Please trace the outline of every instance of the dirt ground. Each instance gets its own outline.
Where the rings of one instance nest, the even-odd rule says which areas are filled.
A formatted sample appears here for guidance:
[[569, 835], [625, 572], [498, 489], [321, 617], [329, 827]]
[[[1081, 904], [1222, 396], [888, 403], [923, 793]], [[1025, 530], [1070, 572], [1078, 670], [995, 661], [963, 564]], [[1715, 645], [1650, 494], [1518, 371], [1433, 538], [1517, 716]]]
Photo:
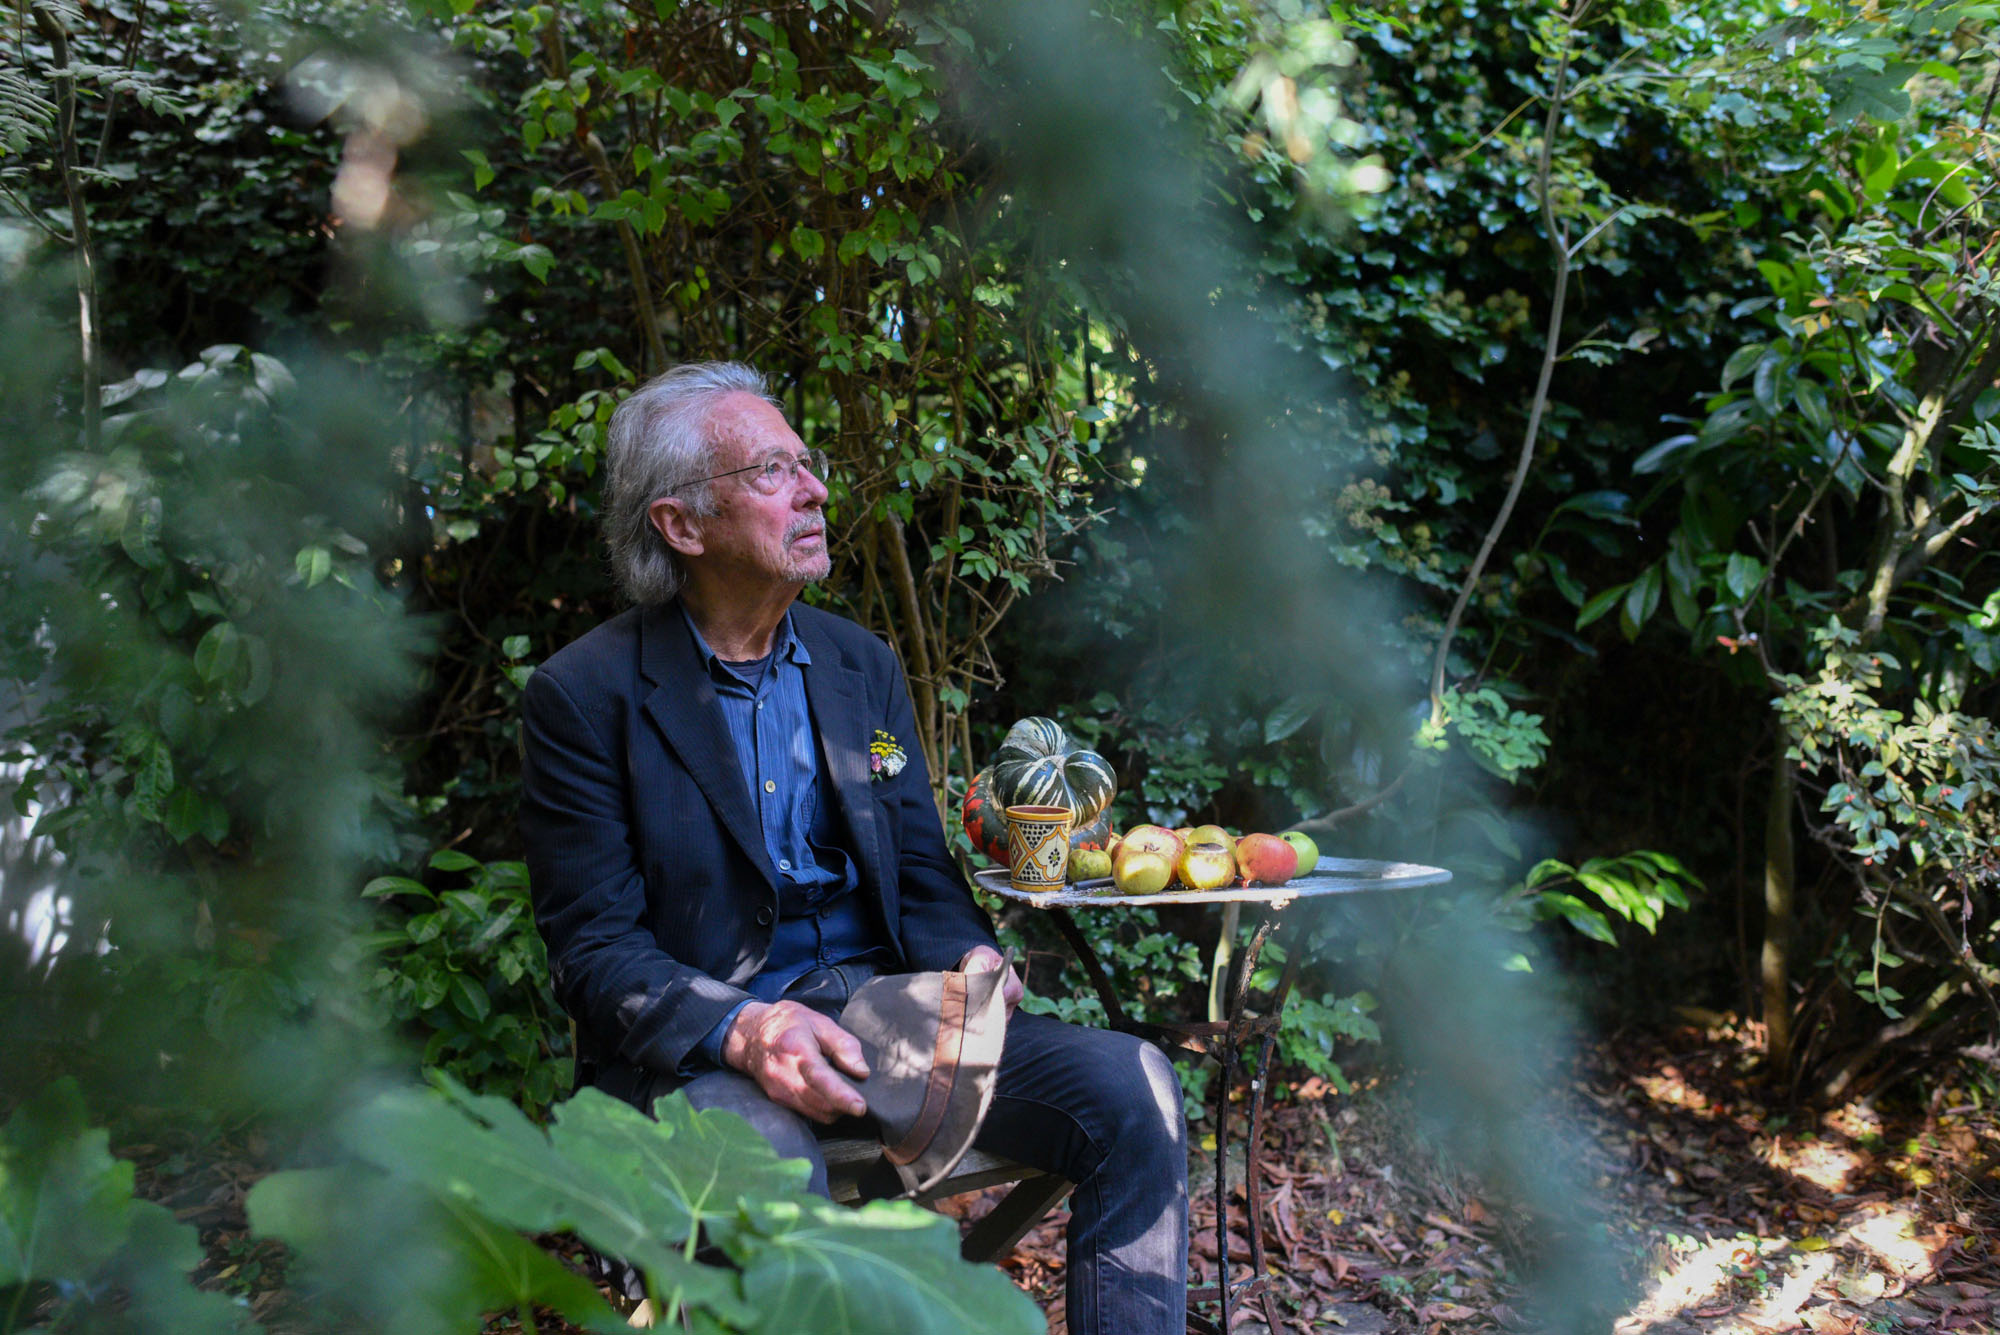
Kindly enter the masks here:
[[[1923, 1106], [1850, 1104], [1817, 1117], [1775, 1110], [1758, 1099], [1754, 1036], [1726, 1023], [1611, 1039], [1580, 1057], [1547, 1111], [1584, 1130], [1575, 1148], [1597, 1197], [1584, 1207], [1619, 1272], [1606, 1278], [1625, 1303], [1603, 1317], [1615, 1335], [1763, 1335], [1768, 1332], [1996, 1331], [2000, 1317], [2000, 1116], [1989, 1080], [1982, 1090], [1942, 1082]], [[1542, 1329], [1521, 1273], [1536, 1264], [1560, 1268], [1562, 1256], [1535, 1255], [1536, 1222], [1482, 1197], [1478, 1182], [1441, 1164], [1409, 1130], [1414, 1117], [1395, 1081], [1378, 1082], [1345, 1098], [1310, 1080], [1279, 1105], [1265, 1127], [1263, 1215], [1278, 1325], [1290, 1331], [1421, 1332]], [[1005, 1268], [1063, 1330], [1061, 1216], [1032, 1232]], [[1214, 1281], [1213, 1167], [1195, 1166], [1193, 1263], [1198, 1280]], [[1230, 1205], [1235, 1277], [1249, 1275], [1240, 1186]], [[1235, 1320], [1236, 1331], [1267, 1330], [1255, 1305]]]
[[[1754, 1082], [1756, 1035], [1726, 1024], [1617, 1036], [1581, 1054], [1549, 1099], [1596, 1194], [1586, 1213], [1616, 1274], [1603, 1276], [1622, 1297], [1603, 1325], [1617, 1335], [2000, 1331], [2000, 1114], [1992, 1080], [1941, 1080], [1921, 1103], [1854, 1103], [1814, 1117], [1765, 1105]], [[1540, 1227], [1424, 1147], [1399, 1081], [1382, 1076], [1343, 1096], [1316, 1079], [1290, 1084], [1265, 1123], [1262, 1205], [1274, 1307], [1281, 1330], [1360, 1334], [1540, 1330], [1525, 1272], [1566, 1264]], [[247, 1236], [242, 1197], [263, 1171], [254, 1140], [234, 1155], [176, 1153], [161, 1147], [121, 1147], [140, 1161], [140, 1190], [201, 1229], [206, 1255], [196, 1282], [239, 1297], [268, 1329], [303, 1329], [313, 1324], [284, 1285], [284, 1249]], [[1003, 1268], [1044, 1307], [1052, 1332], [1063, 1333], [1061, 1211], [1030, 1234]], [[1212, 1156], [1202, 1153], [1193, 1170], [1195, 1281], [1213, 1283], [1215, 1264]], [[1233, 1276], [1245, 1277], [1248, 1259], [1240, 1163], [1230, 1173]], [[992, 1206], [992, 1195], [947, 1202], [944, 1211], [968, 1221]], [[1239, 1309], [1236, 1331], [1268, 1334], [1259, 1308]], [[541, 1330], [563, 1329], [551, 1313]], [[488, 1330], [516, 1329], [501, 1317]]]

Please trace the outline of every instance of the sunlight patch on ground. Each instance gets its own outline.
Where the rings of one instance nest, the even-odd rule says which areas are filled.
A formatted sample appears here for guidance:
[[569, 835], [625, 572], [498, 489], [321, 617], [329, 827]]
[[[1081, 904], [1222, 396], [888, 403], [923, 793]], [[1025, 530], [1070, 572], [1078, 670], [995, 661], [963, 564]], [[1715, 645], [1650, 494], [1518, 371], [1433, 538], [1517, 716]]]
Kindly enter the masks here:
[[1899, 1273], [1907, 1276], [1927, 1273], [1932, 1269], [1934, 1249], [1916, 1236], [1918, 1222], [1912, 1209], [1894, 1206], [1854, 1225], [1845, 1231], [1846, 1238], [1867, 1249]]
[[1703, 1116], [1713, 1116], [1714, 1112], [1707, 1097], [1702, 1091], [1687, 1084], [1670, 1065], [1659, 1074], [1639, 1077], [1635, 1082], [1654, 1103], [1682, 1109]]
[[1828, 1251], [1794, 1257], [1791, 1273], [1783, 1277], [1774, 1288], [1741, 1314], [1744, 1321], [1759, 1327], [1779, 1327], [1795, 1318], [1800, 1309], [1813, 1297], [1816, 1287], [1830, 1278], [1837, 1266], [1837, 1258]]
[[1824, 1140], [1788, 1145], [1782, 1141], [1773, 1143], [1767, 1159], [1774, 1166], [1831, 1193], [1843, 1193], [1850, 1190], [1850, 1183], [1866, 1166], [1864, 1158], [1852, 1149], [1838, 1143]]
[[1701, 1305], [1721, 1292], [1736, 1272], [1733, 1259], [1744, 1244], [1733, 1238], [1699, 1244], [1693, 1251], [1670, 1260], [1643, 1301], [1615, 1325], [1618, 1335], [1638, 1335], [1678, 1316], [1683, 1311]]

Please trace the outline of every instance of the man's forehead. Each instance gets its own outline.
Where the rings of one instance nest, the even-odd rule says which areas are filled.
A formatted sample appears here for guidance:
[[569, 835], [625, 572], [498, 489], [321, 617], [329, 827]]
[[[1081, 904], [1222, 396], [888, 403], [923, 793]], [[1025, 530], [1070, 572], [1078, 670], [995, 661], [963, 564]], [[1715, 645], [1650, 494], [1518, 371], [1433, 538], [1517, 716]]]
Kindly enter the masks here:
[[707, 426], [712, 445], [719, 451], [727, 451], [739, 459], [760, 458], [774, 450], [796, 449], [800, 442], [781, 413], [766, 400], [746, 392], [732, 392], [719, 398], [710, 408]]

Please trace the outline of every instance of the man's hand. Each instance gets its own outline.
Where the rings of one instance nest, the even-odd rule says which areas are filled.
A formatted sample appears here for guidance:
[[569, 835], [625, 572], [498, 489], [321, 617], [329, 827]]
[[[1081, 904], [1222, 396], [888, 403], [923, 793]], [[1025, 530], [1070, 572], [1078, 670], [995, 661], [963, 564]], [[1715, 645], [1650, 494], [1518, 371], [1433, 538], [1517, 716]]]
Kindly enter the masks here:
[[[1000, 968], [1004, 962], [1002, 954], [990, 946], [979, 945], [967, 952], [958, 965], [959, 972], [987, 972]], [[1002, 989], [1004, 1005], [1010, 1015], [1025, 995], [1025, 989], [1018, 973], [1010, 970]]]
[[781, 1001], [775, 1004], [749, 1003], [737, 1014], [722, 1045], [725, 1064], [752, 1077], [771, 1100], [823, 1124], [843, 1116], [866, 1113], [865, 1098], [840, 1074], [841, 1070], [859, 1080], [869, 1075], [859, 1040], [826, 1016], [794, 1001]]

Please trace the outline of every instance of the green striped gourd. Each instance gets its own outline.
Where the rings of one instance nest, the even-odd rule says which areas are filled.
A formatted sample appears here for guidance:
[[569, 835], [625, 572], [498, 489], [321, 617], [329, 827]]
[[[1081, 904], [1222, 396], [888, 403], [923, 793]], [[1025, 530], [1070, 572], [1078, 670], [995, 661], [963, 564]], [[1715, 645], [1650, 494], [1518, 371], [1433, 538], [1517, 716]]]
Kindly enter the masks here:
[[1061, 726], [1046, 717], [1022, 718], [1010, 728], [991, 765], [995, 797], [1003, 808], [1022, 805], [1060, 806], [1070, 810], [1078, 827], [1088, 826], [1109, 808], [1118, 788], [1115, 772], [1102, 756], [1076, 745]]

